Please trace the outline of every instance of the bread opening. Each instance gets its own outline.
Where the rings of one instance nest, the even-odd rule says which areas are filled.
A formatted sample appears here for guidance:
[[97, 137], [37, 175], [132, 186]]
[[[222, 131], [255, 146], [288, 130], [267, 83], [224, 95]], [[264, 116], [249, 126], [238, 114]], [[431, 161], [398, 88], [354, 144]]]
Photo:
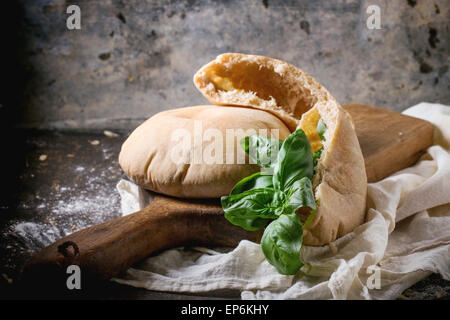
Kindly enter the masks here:
[[312, 152], [315, 152], [320, 149], [323, 145], [322, 141], [318, 133], [318, 128], [317, 130], [318, 123], [321, 118], [317, 108], [313, 108], [310, 112], [306, 113], [302, 116], [300, 127], [305, 133], [310, 143]]
[[253, 93], [258, 98], [264, 101], [259, 101], [251, 100], [252, 104], [260, 104], [274, 99], [277, 107], [286, 111], [294, 117], [300, 119], [301, 115], [313, 107], [316, 101], [311, 100], [311, 95], [306, 88], [299, 89], [297, 86], [293, 91], [293, 79], [274, 69], [273, 65], [268, 65], [251, 61], [245, 61], [239, 60], [228, 63], [225, 61], [220, 61], [223, 63], [214, 63], [203, 70], [208, 82], [213, 84], [217, 93], [233, 91], [238, 94], [241, 93]]

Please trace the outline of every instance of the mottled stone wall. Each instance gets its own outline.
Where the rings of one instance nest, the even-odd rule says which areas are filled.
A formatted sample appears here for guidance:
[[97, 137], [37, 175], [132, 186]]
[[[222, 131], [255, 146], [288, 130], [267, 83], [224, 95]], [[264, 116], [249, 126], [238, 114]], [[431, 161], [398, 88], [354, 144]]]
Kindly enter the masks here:
[[[15, 24], [18, 36], [16, 61], [18, 68], [14, 75], [16, 90], [6, 90], [21, 96], [4, 98], [2, 109], [15, 108], [9, 113], [20, 126], [45, 128], [118, 129], [131, 129], [146, 118], [162, 110], [207, 102], [193, 86], [192, 76], [199, 67], [223, 52], [240, 52], [265, 55], [282, 59], [303, 69], [320, 81], [341, 103], [361, 102], [399, 111], [422, 100], [450, 104], [449, 39], [450, 2], [446, 0], [411, 0], [379, 1], [375, 0], [297, 1], [270, 0], [228, 1], [202, 0], [177, 1], [109, 0], [81, 1], [21, 0], [14, 10], [21, 19]], [[81, 30], [69, 31], [66, 27], [66, 7], [72, 3], [81, 6]], [[381, 30], [369, 30], [366, 25], [366, 7], [375, 3], [381, 7]]]

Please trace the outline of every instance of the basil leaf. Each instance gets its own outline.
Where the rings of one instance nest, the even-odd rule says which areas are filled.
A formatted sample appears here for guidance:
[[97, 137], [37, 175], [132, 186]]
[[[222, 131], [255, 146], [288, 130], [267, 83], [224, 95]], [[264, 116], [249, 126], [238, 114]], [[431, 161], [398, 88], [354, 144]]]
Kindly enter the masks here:
[[[318, 134], [321, 140], [324, 141], [325, 141], [325, 139], [324, 135], [327, 129], [326, 125], [325, 124], [322, 120], [323, 119], [319, 119], [319, 121], [317, 127]], [[314, 167], [317, 165], [318, 161], [320, 158], [324, 148], [323, 145], [321, 148], [314, 152], [313, 152], [312, 156], [313, 158], [313, 163]]]
[[293, 275], [304, 265], [300, 260], [300, 251], [302, 243], [303, 230], [300, 218], [294, 213], [290, 214], [283, 214], [278, 219], [271, 222], [265, 229], [261, 242], [261, 247], [265, 256], [269, 263], [276, 267], [279, 273], [286, 275]]
[[231, 191], [230, 195], [235, 195], [252, 189], [273, 188], [272, 176], [264, 173], [265, 172], [258, 172], [254, 174], [243, 179], [237, 183]]
[[313, 162], [311, 148], [310, 144], [303, 130], [299, 129], [288, 136], [284, 141], [278, 154], [277, 161], [275, 164], [274, 169], [273, 184], [275, 189], [285, 190], [291, 187], [294, 182], [304, 177], [312, 178], [313, 174]]
[[279, 149], [283, 142], [282, 140], [272, 138], [263, 136], [255, 135], [243, 137], [240, 141], [241, 146], [246, 153], [260, 166], [267, 168], [271, 166], [276, 160]]
[[324, 135], [327, 129], [326, 125], [325, 124], [322, 120], [323, 119], [319, 119], [317, 127], [318, 134], [321, 140], [324, 141], [325, 141], [325, 139]]
[[266, 226], [271, 219], [259, 218], [247, 218], [249, 219], [239, 217], [237, 216], [229, 215], [225, 214], [226, 219], [234, 225], [241, 227], [246, 230], [251, 231], [255, 231], [261, 229]]
[[314, 168], [317, 164], [319, 159], [320, 159], [322, 152], [324, 148], [323, 145], [321, 148], [316, 151], [312, 153], [313, 163]]
[[262, 189], [252, 189], [241, 193], [228, 196], [223, 196], [221, 199], [222, 206], [225, 213], [225, 218], [234, 224], [242, 227], [247, 230], [251, 231], [262, 227], [262, 221], [253, 221], [259, 219], [273, 219], [278, 217], [283, 212], [284, 194], [281, 192], [272, 188], [264, 188]]
[[314, 210], [316, 209], [316, 205], [311, 182], [306, 176], [293, 184], [289, 191], [290, 194], [287, 200], [286, 211], [295, 213], [296, 210], [301, 207], [308, 207]]

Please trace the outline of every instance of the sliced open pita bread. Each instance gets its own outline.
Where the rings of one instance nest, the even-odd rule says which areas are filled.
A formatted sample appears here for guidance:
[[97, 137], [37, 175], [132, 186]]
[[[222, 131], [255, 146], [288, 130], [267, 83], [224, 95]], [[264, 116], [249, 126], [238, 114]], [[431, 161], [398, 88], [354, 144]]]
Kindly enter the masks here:
[[[323, 145], [324, 149], [318, 163], [313, 183], [316, 200], [320, 204], [312, 222], [305, 227], [303, 242], [307, 245], [324, 245], [350, 232], [364, 221], [366, 201], [367, 181], [363, 157], [350, 115], [338, 103], [323, 86], [303, 71], [285, 62], [266, 57], [233, 53], [221, 54], [214, 60], [202, 67], [194, 76], [194, 83], [201, 93], [212, 103], [217, 105], [249, 107], [266, 111], [276, 116], [284, 122], [291, 132], [299, 128], [304, 130], [311, 144], [312, 150], [316, 151]], [[319, 137], [316, 127], [320, 118], [327, 127], [324, 143]]]

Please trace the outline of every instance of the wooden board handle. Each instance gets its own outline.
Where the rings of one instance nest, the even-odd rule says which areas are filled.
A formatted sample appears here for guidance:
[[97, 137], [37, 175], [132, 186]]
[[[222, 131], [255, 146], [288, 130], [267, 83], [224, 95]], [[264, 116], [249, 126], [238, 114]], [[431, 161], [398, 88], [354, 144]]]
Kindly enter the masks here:
[[24, 268], [24, 274], [26, 278], [47, 277], [57, 280], [57, 274], [67, 277], [66, 270], [69, 265], [78, 265], [84, 277], [102, 280], [110, 278], [125, 270], [135, 263], [158, 251], [172, 247], [188, 245], [201, 245], [234, 247], [243, 239], [259, 242], [262, 232], [248, 232], [231, 224], [224, 218], [222, 208], [216, 203], [208, 203], [192, 200], [182, 200], [161, 196], [156, 196], [154, 201], [141, 211], [81, 230], [66, 237], [45, 248], [31, 259]]

